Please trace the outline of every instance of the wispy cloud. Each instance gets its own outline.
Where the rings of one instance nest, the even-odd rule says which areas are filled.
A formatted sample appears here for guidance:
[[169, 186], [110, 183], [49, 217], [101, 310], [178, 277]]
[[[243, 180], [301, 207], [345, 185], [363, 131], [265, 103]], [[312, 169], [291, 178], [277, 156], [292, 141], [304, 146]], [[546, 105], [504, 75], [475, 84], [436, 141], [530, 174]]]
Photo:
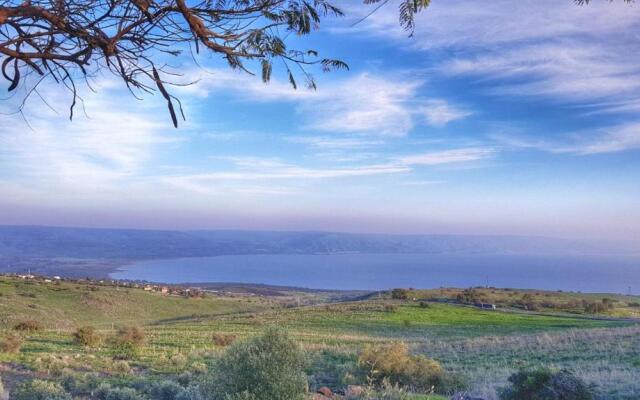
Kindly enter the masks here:
[[285, 138], [290, 142], [303, 144], [318, 149], [356, 149], [367, 148], [381, 145], [385, 143], [385, 140], [375, 139], [369, 139], [361, 137], [347, 137], [325, 136], [292, 136]]
[[608, 153], [612, 153], [640, 149], [640, 123], [629, 123], [620, 125], [613, 126], [567, 135], [563, 138], [556, 138], [555, 140], [538, 138], [530, 136], [514, 135], [494, 135], [493, 138], [504, 147], [512, 148], [534, 149], [559, 154], [567, 154], [586, 155]]
[[589, 101], [612, 97], [620, 99], [629, 96], [635, 96], [640, 86], [640, 69], [637, 65], [638, 59], [633, 55], [616, 54], [615, 48], [588, 44], [577, 44], [572, 40], [567, 42], [557, 42], [527, 45], [497, 52], [486, 53], [482, 55], [450, 60], [440, 67], [443, 72], [449, 74], [465, 74], [485, 77], [492, 80], [496, 87], [493, 92], [500, 95], [533, 96], [552, 96], [555, 100]]
[[444, 126], [453, 121], [463, 119], [473, 114], [473, 113], [455, 106], [442, 99], [427, 100], [426, 103], [420, 110], [428, 124], [434, 126]]
[[[545, 0], [539, 1], [525, 0], [521, 1], [499, 0], [486, 3], [452, 0], [445, 2], [433, 2], [427, 11], [419, 15], [412, 45], [415, 50], [431, 52], [446, 49], [436, 71], [446, 76], [463, 75], [489, 80], [492, 93], [502, 96], [545, 96], [555, 101], [576, 102], [592, 104], [596, 110], [611, 112], [635, 112], [640, 98], [637, 93], [640, 86], [640, 44], [635, 33], [640, 27], [640, 14], [637, 3], [631, 5], [620, 2], [593, 2], [588, 6], [579, 7], [570, 1]], [[406, 33], [399, 29], [393, 12], [377, 12], [355, 28], [362, 33], [377, 37], [390, 35], [406, 42]], [[606, 99], [619, 105], [607, 106], [601, 102]], [[349, 11], [358, 14], [364, 11], [353, 6]]]
[[[101, 90], [101, 96], [89, 95], [84, 98], [88, 116], [78, 113], [72, 123], [52, 110], [39, 104], [30, 104], [27, 111], [28, 126], [15, 115], [1, 117], [2, 125], [0, 132], [0, 162], [3, 166], [0, 176], [20, 181], [23, 186], [42, 189], [57, 193], [69, 192], [83, 195], [121, 189], [120, 184], [140, 172], [151, 157], [154, 149], [162, 145], [176, 142], [180, 139], [168, 133], [166, 122], [157, 109], [140, 104], [123, 111], [118, 100], [124, 93], [110, 90], [108, 85], [98, 85]], [[68, 104], [59, 92], [52, 90], [47, 95], [52, 105]], [[4, 103], [6, 109], [12, 105]]]
[[496, 154], [496, 150], [491, 148], [475, 147], [473, 148], [464, 148], [439, 151], [410, 155], [399, 158], [399, 162], [404, 165], [423, 166], [431, 166], [458, 163], [466, 163], [476, 161], [484, 160], [492, 157]]
[[384, 137], [397, 137], [406, 135], [415, 125], [424, 123], [435, 126], [443, 126], [450, 122], [467, 117], [470, 113], [462, 110], [442, 99], [432, 99], [423, 97], [420, 93], [420, 89], [425, 84], [423, 80], [402, 72], [397, 72], [384, 76], [364, 73], [342, 80], [324, 82], [314, 91], [303, 89], [293, 90], [288, 84], [277, 79], [267, 84], [241, 73], [221, 70], [215, 70], [210, 73], [204, 74], [196, 85], [182, 89], [186, 93], [201, 96], [207, 96], [218, 93], [226, 93], [250, 102], [284, 102], [295, 103], [298, 115], [303, 119], [303, 128], [322, 132], [366, 134]]
[[[193, 174], [184, 174], [160, 177], [162, 182], [179, 188], [202, 193], [209, 192], [218, 192], [223, 188], [235, 191], [242, 190], [247, 193], [274, 194], [260, 189], [267, 183], [272, 186], [276, 182], [283, 182], [279, 186], [275, 184], [274, 189], [278, 193], [288, 190], [295, 192], [288, 184], [296, 182], [306, 182], [318, 180], [330, 180], [404, 174], [414, 171], [415, 167], [436, 166], [454, 164], [463, 164], [487, 159], [495, 156], [496, 150], [489, 148], [461, 148], [410, 155], [393, 159], [382, 160], [378, 163], [374, 163], [359, 165], [347, 165], [339, 167], [305, 167], [287, 162], [278, 158], [264, 158], [248, 156], [220, 157], [220, 159], [231, 163], [232, 168], [226, 170], [222, 169], [212, 172]], [[443, 181], [414, 181], [407, 181], [406, 185], [429, 185], [439, 183]]]

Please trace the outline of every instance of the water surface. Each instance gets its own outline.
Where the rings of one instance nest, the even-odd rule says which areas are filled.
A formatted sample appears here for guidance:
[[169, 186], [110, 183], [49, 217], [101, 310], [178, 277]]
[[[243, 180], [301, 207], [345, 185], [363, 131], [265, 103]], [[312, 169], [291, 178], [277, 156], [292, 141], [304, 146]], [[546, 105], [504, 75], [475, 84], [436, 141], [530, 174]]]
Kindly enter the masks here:
[[322, 289], [347, 289], [374, 290], [401, 287], [431, 288], [444, 286], [465, 287], [489, 284], [498, 287], [531, 288], [574, 291], [627, 293], [630, 287], [633, 293], [640, 293], [640, 257], [606, 256], [540, 256], [506, 255], [394, 254], [334, 254], [330, 255], [239, 255], [142, 261], [127, 265], [111, 275], [115, 278], [170, 283], [201, 282], [223, 282], [254, 283]]

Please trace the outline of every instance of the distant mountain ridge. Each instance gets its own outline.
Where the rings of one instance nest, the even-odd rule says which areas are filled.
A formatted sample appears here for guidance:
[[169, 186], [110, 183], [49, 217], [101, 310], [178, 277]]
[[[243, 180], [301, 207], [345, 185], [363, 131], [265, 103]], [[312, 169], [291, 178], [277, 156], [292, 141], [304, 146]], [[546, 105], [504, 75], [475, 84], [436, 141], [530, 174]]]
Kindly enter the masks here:
[[216, 230], [175, 231], [165, 230], [108, 229], [31, 226], [0, 226], [0, 257], [11, 258], [71, 258], [94, 259], [142, 259], [192, 257], [244, 254], [308, 254], [363, 253], [485, 254], [584, 254], [608, 251], [588, 244], [562, 239], [528, 236], [487, 236], [431, 234], [427, 235], [366, 234], [306, 231], [294, 232], [265, 231]]

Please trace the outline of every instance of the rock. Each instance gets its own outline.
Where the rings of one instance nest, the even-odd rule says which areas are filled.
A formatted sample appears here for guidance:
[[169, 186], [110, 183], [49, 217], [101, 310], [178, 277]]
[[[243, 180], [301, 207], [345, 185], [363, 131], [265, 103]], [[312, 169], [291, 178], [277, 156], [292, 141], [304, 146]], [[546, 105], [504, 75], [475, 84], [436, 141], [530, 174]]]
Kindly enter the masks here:
[[362, 386], [354, 385], [349, 385], [347, 388], [346, 393], [345, 393], [347, 397], [357, 397], [362, 396], [365, 390]]
[[331, 389], [325, 386], [320, 388], [319, 388], [317, 392], [322, 395], [329, 398], [333, 397], [333, 393]]

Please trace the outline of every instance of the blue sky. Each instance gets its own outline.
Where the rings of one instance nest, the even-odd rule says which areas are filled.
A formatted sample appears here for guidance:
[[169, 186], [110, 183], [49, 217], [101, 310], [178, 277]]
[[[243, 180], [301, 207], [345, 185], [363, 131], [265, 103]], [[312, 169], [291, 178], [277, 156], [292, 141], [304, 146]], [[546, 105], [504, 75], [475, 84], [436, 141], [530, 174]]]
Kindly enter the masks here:
[[[0, 223], [191, 229], [196, 228], [305, 229], [377, 232], [507, 234], [534, 234], [640, 243], [640, 6], [598, 1], [588, 7], [576, 7], [571, 0], [510, 1], [434, 0], [432, 6], [419, 18], [414, 38], [399, 29], [393, 4], [353, 27], [352, 23], [368, 9], [346, 1], [347, 18], [328, 21], [317, 34], [296, 44], [348, 62], [350, 70], [325, 74], [317, 70], [318, 91], [292, 90], [281, 73], [267, 86], [257, 78], [230, 71], [215, 57], [202, 57], [200, 69], [184, 60], [174, 61], [175, 69], [200, 80], [194, 85], [173, 90], [184, 102], [188, 119], [177, 131], [171, 127], [161, 96], [135, 100], [113, 78], [101, 77], [93, 81], [98, 93], [84, 93], [86, 112], [71, 123], [65, 118], [68, 99], [51, 85], [41, 90], [57, 113], [32, 100], [25, 111], [31, 130], [17, 116], [0, 116]], [[3, 114], [16, 109], [15, 100], [0, 102]]]

